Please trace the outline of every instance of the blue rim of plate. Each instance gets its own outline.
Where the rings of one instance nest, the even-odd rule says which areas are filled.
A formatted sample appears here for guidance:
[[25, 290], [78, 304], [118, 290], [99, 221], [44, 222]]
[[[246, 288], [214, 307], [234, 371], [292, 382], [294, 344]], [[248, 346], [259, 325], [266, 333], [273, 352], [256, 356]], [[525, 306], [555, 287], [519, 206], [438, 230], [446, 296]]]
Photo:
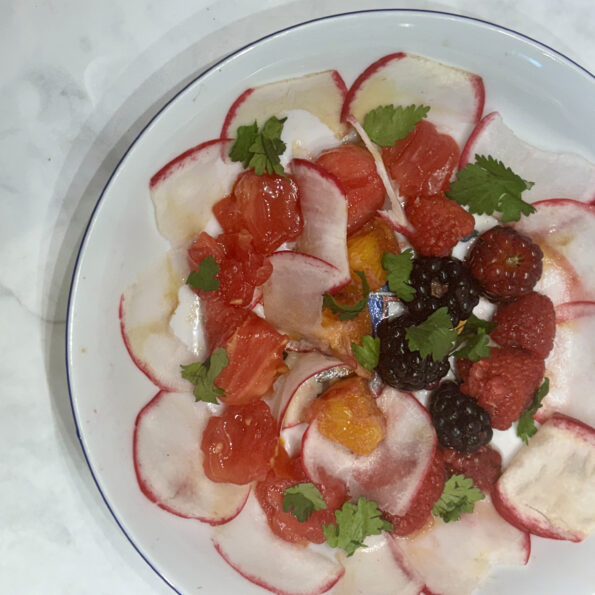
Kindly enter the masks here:
[[313, 23], [361, 14], [383, 13], [414, 14], [426, 14], [442, 16], [485, 25], [499, 31], [510, 33], [517, 37], [528, 41], [557, 55], [594, 79], [595, 75], [587, 69], [553, 48], [529, 36], [503, 26], [484, 20], [472, 17], [439, 11], [419, 9], [371, 9], [336, 14], [309, 20], [275, 31], [243, 46], [222, 58], [194, 78], [165, 103], [141, 130], [124, 153], [107, 181], [93, 209], [83, 235], [77, 254], [69, 290], [65, 336], [65, 351], [67, 383], [70, 401], [77, 437], [93, 480], [105, 504], [118, 526], [135, 550], [154, 572], [176, 593], [182, 594], [153, 564], [131, 537], [108, 501], [96, 476], [90, 461], [81, 436], [80, 427], [75, 408], [70, 376], [69, 353], [69, 337], [72, 324], [73, 291], [79, 274], [79, 262], [98, 208], [115, 175], [133, 147], [155, 120], [183, 93], [192, 85], [233, 57], [263, 41]]

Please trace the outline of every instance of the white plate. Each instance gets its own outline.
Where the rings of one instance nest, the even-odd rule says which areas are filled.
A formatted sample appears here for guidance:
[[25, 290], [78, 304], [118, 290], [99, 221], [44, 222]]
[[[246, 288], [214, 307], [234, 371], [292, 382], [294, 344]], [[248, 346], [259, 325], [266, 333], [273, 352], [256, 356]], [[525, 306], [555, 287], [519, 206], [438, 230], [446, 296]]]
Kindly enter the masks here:
[[[139, 410], [158, 390], [133, 364], [122, 342], [118, 319], [118, 302], [123, 289], [168, 248], [156, 230], [148, 189], [148, 179], [164, 164], [185, 149], [218, 135], [227, 107], [247, 87], [283, 78], [332, 68], [339, 70], [349, 86], [364, 67], [382, 55], [401, 50], [430, 57], [482, 75], [486, 88], [485, 113], [497, 109], [519, 136], [552, 150], [574, 150], [593, 160], [593, 105], [595, 101], [595, 79], [584, 70], [551, 49], [508, 30], [463, 17], [420, 11], [378, 11], [349, 14], [318, 20], [277, 33], [243, 49], [210, 69], [181, 92], [144, 130], [120, 163], [98, 202], [81, 247], [71, 289], [67, 331], [69, 384], [74, 414], [84, 452], [98, 486], [112, 514], [139, 553], [175, 589], [188, 594], [202, 587], [201, 593], [264, 593], [231, 570], [210, 544], [209, 527], [165, 512], [142, 496], [135, 478], [131, 453], [133, 423]], [[498, 570], [481, 593], [568, 593], [586, 595], [594, 590], [595, 539], [577, 545], [533, 538], [533, 556], [528, 568]]]

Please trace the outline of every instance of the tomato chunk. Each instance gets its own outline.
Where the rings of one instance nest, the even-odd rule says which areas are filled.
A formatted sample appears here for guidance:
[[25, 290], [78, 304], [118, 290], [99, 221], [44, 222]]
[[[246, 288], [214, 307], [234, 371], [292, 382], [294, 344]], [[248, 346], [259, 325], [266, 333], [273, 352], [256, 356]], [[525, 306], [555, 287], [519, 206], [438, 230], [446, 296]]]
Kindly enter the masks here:
[[381, 179], [378, 175], [373, 157], [367, 150], [357, 145], [348, 144], [323, 152], [315, 162], [339, 179], [340, 184], [346, 195], [348, 204], [348, 214], [347, 233], [351, 234], [359, 229], [383, 206], [385, 198], [385, 190]]
[[206, 476], [213, 481], [238, 484], [246, 484], [266, 477], [277, 445], [277, 423], [273, 417], [267, 404], [262, 400], [248, 405], [236, 406], [228, 406], [222, 415], [211, 417], [203, 433], [201, 448], [204, 455], [203, 465]]

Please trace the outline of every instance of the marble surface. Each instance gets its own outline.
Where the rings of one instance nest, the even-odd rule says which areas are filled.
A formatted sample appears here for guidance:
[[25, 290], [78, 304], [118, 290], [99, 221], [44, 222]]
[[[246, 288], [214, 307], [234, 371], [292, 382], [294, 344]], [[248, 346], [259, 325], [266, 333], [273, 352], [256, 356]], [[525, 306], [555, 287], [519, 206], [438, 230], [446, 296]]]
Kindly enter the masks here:
[[0, 5], [0, 303], [0, 593], [88, 594], [111, 593], [172, 593], [137, 554], [113, 520], [93, 482], [78, 443], [67, 390], [64, 356], [65, 315], [68, 291], [77, 249], [92, 209], [110, 173], [141, 128], [178, 89], [216, 59], [271, 31], [320, 16], [364, 8], [422, 8], [458, 13], [491, 21], [534, 37], [567, 55], [591, 71], [595, 70], [595, 45], [592, 40], [595, 4], [589, 0], [503, 0], [479, 2], [472, 0], [445, 0], [441, 2], [369, 2], [346, 0], [233, 0], [211, 1], [105, 0], [39, 0], [35, 2], [4, 0]]

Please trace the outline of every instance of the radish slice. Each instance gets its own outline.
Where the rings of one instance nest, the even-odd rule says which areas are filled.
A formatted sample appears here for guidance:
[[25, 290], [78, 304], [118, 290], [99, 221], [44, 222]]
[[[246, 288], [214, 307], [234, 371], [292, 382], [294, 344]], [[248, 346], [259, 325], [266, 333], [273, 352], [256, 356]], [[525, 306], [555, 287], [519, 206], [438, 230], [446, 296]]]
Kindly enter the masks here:
[[299, 159], [294, 159], [291, 163], [291, 169], [300, 192], [300, 203], [303, 220], [303, 231], [297, 242], [296, 250], [314, 256], [336, 267], [347, 284], [350, 278], [347, 248], [347, 201], [344, 193], [335, 177], [316, 164]]
[[184, 251], [169, 253], [159, 265], [144, 274], [121, 295], [119, 312], [121, 331], [125, 345], [134, 363], [151, 381], [164, 390], [177, 391], [192, 391], [192, 385], [180, 377], [180, 364], [185, 365], [197, 360], [196, 354], [175, 335], [170, 326], [170, 316], [178, 304], [178, 289], [183, 286], [188, 273]]
[[319, 432], [316, 420], [311, 424], [303, 439], [302, 458], [304, 468], [314, 483], [324, 483], [323, 476], [328, 475], [343, 480], [353, 499], [364, 496], [377, 502], [380, 509], [399, 516], [404, 515], [412, 504], [425, 477], [429, 471], [436, 446], [436, 434], [426, 409], [410, 394], [386, 386], [376, 401], [386, 418], [387, 435], [370, 456], [357, 456], [342, 445], [328, 439]]
[[584, 202], [595, 201], [595, 165], [577, 154], [546, 151], [535, 147], [518, 138], [504, 123], [498, 112], [492, 112], [483, 118], [471, 135], [462, 153], [460, 163], [461, 168], [474, 159], [476, 154], [489, 155], [501, 161], [506, 165], [512, 167], [517, 174], [526, 180], [534, 182], [534, 186], [523, 193], [523, 200], [530, 202], [561, 196]]
[[213, 525], [224, 523], [236, 516], [245, 505], [251, 486], [213, 482], [205, 476], [203, 468], [203, 454], [200, 446], [202, 433], [213, 411], [203, 403], [197, 403], [192, 393], [175, 393], [159, 392], [138, 414], [135, 425], [133, 444], [134, 465], [138, 482], [143, 493], [151, 500], [167, 511], [182, 517], [195, 518]]
[[473, 513], [463, 514], [458, 522], [445, 523], [437, 517], [432, 527], [411, 538], [393, 538], [395, 546], [402, 551], [414, 574], [426, 583], [424, 592], [443, 595], [465, 595], [474, 592], [488, 576], [492, 566], [496, 564], [517, 565], [525, 565], [528, 561], [530, 553], [530, 539], [527, 533], [517, 529], [501, 518], [490, 501], [486, 499], [475, 504]]
[[513, 226], [520, 232], [528, 235], [541, 246], [544, 253], [544, 270], [542, 276], [535, 289], [549, 296], [556, 305], [568, 301], [595, 300], [595, 260], [592, 256], [595, 252], [595, 206], [568, 199], [553, 199], [533, 204], [537, 211], [528, 217], [524, 217]]
[[248, 580], [277, 594], [290, 595], [312, 595], [326, 592], [339, 580], [344, 573], [342, 566], [332, 559], [303, 546], [289, 543], [276, 536], [269, 528], [266, 517], [255, 496], [251, 495], [241, 513], [230, 522], [216, 529], [213, 536], [213, 542], [217, 551], [227, 563]]
[[155, 215], [159, 232], [175, 247], [185, 247], [204, 229], [212, 215], [212, 208], [215, 203], [230, 193], [237, 177], [243, 169], [242, 164], [223, 159], [221, 155], [227, 155], [231, 146], [231, 140], [211, 140], [187, 151], [174, 159], [153, 176], [150, 182], [151, 197], [155, 208]]
[[535, 417], [541, 423], [556, 412], [580, 419], [592, 426], [595, 426], [595, 399], [589, 397], [593, 390], [593, 370], [595, 366], [595, 302], [575, 302], [556, 306], [556, 333], [554, 347], [546, 362], [546, 375], [550, 381], [550, 389]]
[[430, 106], [428, 120], [435, 124], [438, 130], [452, 137], [462, 147], [482, 115], [485, 95], [483, 81], [478, 75], [455, 68], [427, 58], [400, 52], [385, 56], [372, 64], [360, 75], [349, 90], [343, 107], [342, 116], [345, 121], [350, 114], [362, 123], [367, 113], [379, 106], [389, 104], [405, 106], [412, 104]]
[[595, 429], [576, 420], [556, 413], [538, 431], [531, 439], [528, 446], [523, 447], [510, 463], [496, 484], [494, 503], [504, 518], [516, 526], [539, 536], [574, 541], [580, 541], [595, 531]]
[[340, 121], [341, 110], [347, 90], [343, 80], [337, 71], [329, 70], [321, 72], [275, 82], [246, 90], [234, 101], [225, 118], [221, 133], [221, 138], [236, 138], [238, 126], [251, 124], [256, 120], [260, 127], [270, 116], [279, 116], [293, 110], [304, 110], [311, 113], [332, 130], [339, 140], [347, 134], [347, 127]]

